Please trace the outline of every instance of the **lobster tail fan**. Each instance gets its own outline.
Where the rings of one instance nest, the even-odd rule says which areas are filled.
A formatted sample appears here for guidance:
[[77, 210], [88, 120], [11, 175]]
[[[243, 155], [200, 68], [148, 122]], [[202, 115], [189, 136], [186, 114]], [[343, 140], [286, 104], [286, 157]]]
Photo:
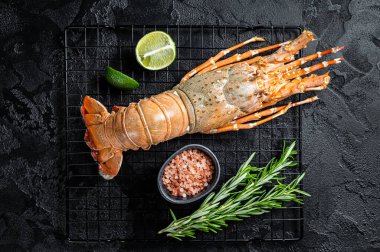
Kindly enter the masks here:
[[102, 124], [108, 117], [110, 113], [107, 110], [105, 106], [100, 103], [100, 102], [88, 96], [84, 96], [83, 104], [81, 108], [81, 113], [87, 127], [98, 124]]
[[81, 109], [81, 113], [85, 122], [87, 128], [84, 139], [86, 143], [91, 149], [91, 154], [94, 160], [98, 162], [99, 166], [99, 172], [102, 177], [106, 179], [111, 179], [116, 176], [120, 169], [122, 162], [123, 157], [121, 150], [113, 148], [106, 134], [104, 124], [110, 115], [106, 108], [101, 103], [94, 99], [88, 96], [85, 96]]
[[118, 173], [120, 169], [122, 163], [123, 157], [122, 151], [118, 150], [119, 151], [112, 151], [112, 157], [106, 161], [102, 163], [99, 162], [99, 173], [104, 179], [109, 180], [114, 178]]

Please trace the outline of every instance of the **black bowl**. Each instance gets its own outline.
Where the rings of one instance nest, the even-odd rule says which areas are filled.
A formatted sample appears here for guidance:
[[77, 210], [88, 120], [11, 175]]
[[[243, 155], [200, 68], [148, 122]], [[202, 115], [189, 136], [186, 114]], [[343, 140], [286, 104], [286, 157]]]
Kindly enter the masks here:
[[[168, 202], [176, 204], [185, 204], [192, 203], [199, 200], [203, 198], [207, 195], [214, 189], [218, 182], [220, 178], [220, 166], [219, 162], [213, 152], [208, 148], [202, 145], [196, 144], [190, 144], [183, 147], [170, 156], [163, 165], [160, 170], [158, 174], [157, 180], [158, 186], [159, 191], [161, 194]], [[202, 151], [208, 155], [211, 159], [214, 165], [214, 172], [211, 180], [206, 188], [194, 196], [188, 196], [185, 198], [178, 196], [172, 196], [170, 192], [166, 188], [162, 181], [162, 178], [164, 173], [164, 169], [167, 165], [175, 156], [188, 149], [197, 149]]]

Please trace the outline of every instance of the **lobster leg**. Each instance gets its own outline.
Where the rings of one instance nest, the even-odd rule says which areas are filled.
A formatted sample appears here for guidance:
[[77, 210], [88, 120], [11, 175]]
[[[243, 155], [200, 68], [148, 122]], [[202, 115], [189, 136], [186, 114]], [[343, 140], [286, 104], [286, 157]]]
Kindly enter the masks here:
[[280, 88], [286, 84], [282, 84], [278, 85], [278, 83], [283, 83], [284, 81], [293, 79], [294, 80], [299, 77], [329, 66], [329, 65], [333, 65], [338, 64], [342, 62], [343, 58], [337, 58], [329, 61], [324, 61], [320, 63], [318, 63], [309, 67], [306, 67], [302, 69], [296, 69], [292, 71], [286, 73], [281, 76], [276, 76], [271, 78], [267, 78], [261, 77], [257, 82], [261, 84], [259, 85], [270, 86], [277, 86]]
[[260, 37], [252, 37], [252, 38], [238, 44], [227, 49], [223, 50], [213, 57], [212, 57], [205, 62], [195, 68], [189, 72], [181, 79], [181, 83], [187, 80], [193, 76], [201, 70], [211, 65], [215, 65], [218, 60], [224, 56], [232, 51], [237, 49], [247, 44], [254, 42], [260, 42], [265, 41], [265, 39]]
[[313, 65], [310, 67], [308, 67], [301, 69], [296, 70], [289, 73], [284, 74], [283, 77], [285, 79], [291, 79], [307, 74], [315, 71], [320, 69], [328, 67], [329, 65], [333, 65], [338, 64], [342, 62], [343, 58], [338, 58], [328, 61], [324, 61], [320, 63]]
[[284, 99], [290, 96], [298, 93], [302, 93], [306, 91], [312, 91], [325, 89], [330, 82], [330, 78], [328, 72], [320, 76], [313, 75], [306, 77], [302, 79], [298, 77], [294, 79], [289, 82], [285, 82], [278, 90], [271, 95], [267, 96], [264, 100], [262, 106], [263, 108], [271, 106]]
[[[293, 61], [295, 59], [294, 55], [289, 56], [291, 57], [285, 59], [278, 63], [267, 63], [267, 65], [281, 65], [279, 64], [284, 65], [282, 64], [286, 63], [290, 61]], [[262, 57], [257, 57], [244, 61], [245, 62], [250, 65], [251, 65], [258, 62], [260, 60], [262, 60]]]
[[247, 60], [246, 62], [251, 65], [257, 64], [263, 66], [261, 65], [266, 65], [270, 66], [272, 65], [275, 67], [281, 67], [283, 64], [294, 60], [295, 56], [294, 55], [298, 53], [301, 49], [306, 48], [308, 43], [314, 40], [314, 34], [308, 30], [304, 30], [301, 35], [292, 41], [288, 44], [280, 47], [277, 51], [269, 55], [261, 57], [257, 57], [252, 59]]
[[289, 59], [294, 57], [294, 55], [298, 53], [301, 49], [305, 48], [308, 43], [314, 40], [314, 35], [311, 31], [306, 30], [301, 33], [302, 34], [295, 39], [289, 44], [281, 47], [275, 52], [269, 55], [263, 57], [263, 61], [267, 63], [274, 63], [285, 62], [289, 61]]
[[319, 91], [323, 90], [327, 88], [327, 85], [322, 85], [320, 86], [308, 88], [307, 88], [304, 90], [308, 92], [311, 91]]
[[[251, 121], [255, 121], [260, 119], [263, 117], [271, 115], [285, 108], [288, 105], [283, 105], [283, 106], [271, 108], [242, 117], [236, 120], [231, 122], [231, 124], [240, 124], [245, 123]], [[310, 103], [318, 99], [317, 95], [316, 96], [305, 99], [305, 100], [293, 103], [291, 103], [291, 107], [294, 107]]]
[[208, 134], [212, 134], [225, 132], [232, 131], [237, 131], [241, 129], [250, 129], [258, 126], [271, 120], [284, 114], [288, 111], [288, 109], [292, 107], [292, 103], [290, 103], [276, 113], [273, 114], [263, 119], [253, 123], [234, 124], [225, 126], [217, 129], [213, 129], [205, 133]]
[[324, 51], [322, 52], [318, 52], [299, 59], [288, 64], [276, 70], [279, 72], [289, 72], [289, 71], [298, 67], [306, 63], [307, 62], [314, 60], [323, 56], [327, 54], [334, 53], [335, 53], [345, 48], [343, 47], [336, 47]]
[[229, 64], [235, 63], [248, 58], [267, 51], [278, 48], [282, 46], [290, 43], [292, 41], [287, 41], [282, 43], [281, 43], [253, 50], [250, 50], [242, 54], [236, 54], [226, 59], [216, 62], [216, 64], [212, 65], [206, 67], [200, 71], [195, 75], [205, 74], [203, 73], [209, 72], [216, 69]]

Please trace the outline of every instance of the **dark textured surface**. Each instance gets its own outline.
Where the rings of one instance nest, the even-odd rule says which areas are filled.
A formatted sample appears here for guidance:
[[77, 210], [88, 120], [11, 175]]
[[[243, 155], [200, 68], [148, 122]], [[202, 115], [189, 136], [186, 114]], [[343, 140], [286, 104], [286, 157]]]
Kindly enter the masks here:
[[[118, 23], [155, 24], [195, 24], [304, 25], [315, 32], [319, 40], [308, 48], [309, 52], [337, 45], [346, 45], [343, 55], [347, 61], [331, 69], [332, 83], [328, 89], [319, 95], [322, 100], [303, 109], [303, 158], [307, 175], [305, 179], [305, 189], [313, 195], [305, 204], [305, 238], [299, 242], [282, 243], [255, 242], [243, 244], [167, 244], [167, 250], [177, 251], [180, 247], [184, 250], [203, 249], [233, 251], [283, 251], [287, 250], [296, 251], [359, 251], [380, 249], [380, 191], [379, 187], [380, 177], [379, 111], [380, 101], [379, 75], [380, 69], [380, 7], [378, 1], [289, 1], [281, 3], [277, 1], [209, 1], [127, 1], [123, 0], [77, 1], [28, 1], [16, 0], [0, 2], [0, 109], [1, 113], [0, 134], [1, 167], [0, 172], [0, 250], [87, 250], [89, 246], [67, 243], [63, 237], [64, 217], [64, 203], [62, 194], [64, 133], [62, 126], [64, 122], [63, 85], [62, 77], [63, 67], [63, 28], [71, 24], [105, 24], [114, 25]], [[98, 250], [128, 248], [144, 248], [165, 250], [165, 245], [145, 244], [129, 245], [116, 243], [93, 245]]]

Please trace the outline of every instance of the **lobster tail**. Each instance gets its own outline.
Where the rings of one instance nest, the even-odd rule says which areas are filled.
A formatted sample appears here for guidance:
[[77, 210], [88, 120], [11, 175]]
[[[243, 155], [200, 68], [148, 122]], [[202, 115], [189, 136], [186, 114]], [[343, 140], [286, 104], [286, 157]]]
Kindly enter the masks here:
[[111, 113], [98, 101], [88, 96], [85, 96], [81, 110], [82, 115], [87, 128], [85, 135], [85, 140], [87, 144], [91, 149], [91, 154], [95, 161], [99, 162], [99, 172], [102, 177], [106, 179], [111, 179], [116, 176], [120, 169], [123, 157], [122, 152], [127, 150], [148, 149], [153, 145], [184, 134], [188, 132], [190, 127], [189, 122], [190, 121], [187, 110], [180, 96], [182, 91], [179, 90], [175, 91], [170, 91], [145, 99], [140, 100], [138, 103], [131, 103], [128, 107], [118, 106], [114, 106]]
[[111, 179], [116, 176], [120, 169], [122, 162], [123, 157], [121, 149], [114, 148], [110, 142], [106, 132], [105, 124], [110, 115], [106, 108], [98, 101], [88, 96], [85, 96], [81, 109], [81, 113], [85, 122], [87, 128], [84, 139], [85, 139], [86, 143], [91, 149], [91, 154], [95, 161], [97, 161], [99, 165], [99, 173], [103, 178], [107, 179]]

